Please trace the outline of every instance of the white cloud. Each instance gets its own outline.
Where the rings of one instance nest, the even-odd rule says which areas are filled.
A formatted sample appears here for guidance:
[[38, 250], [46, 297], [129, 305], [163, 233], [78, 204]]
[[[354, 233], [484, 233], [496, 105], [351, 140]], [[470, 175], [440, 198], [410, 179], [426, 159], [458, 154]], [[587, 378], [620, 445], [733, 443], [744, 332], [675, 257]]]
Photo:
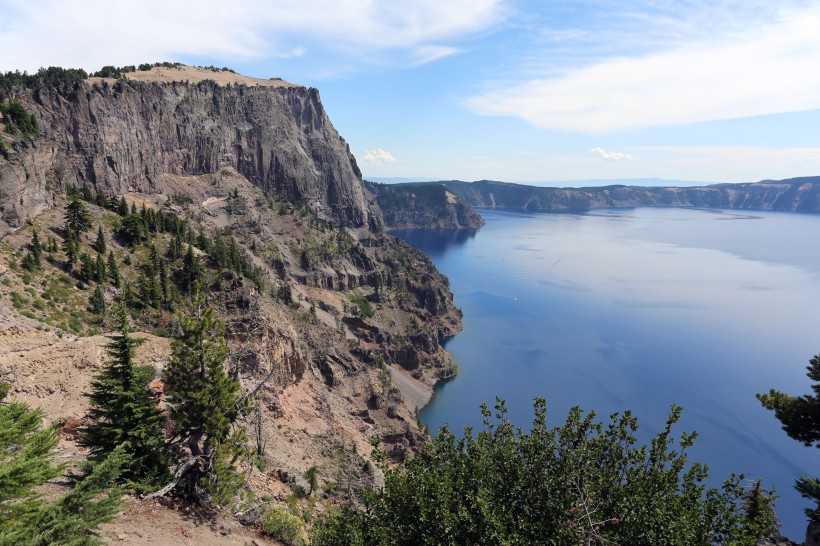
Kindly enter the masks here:
[[598, 134], [659, 125], [680, 125], [706, 121], [820, 109], [820, 72], [816, 69], [820, 51], [820, 6], [813, 7], [783, 13], [766, 25], [755, 21], [742, 30], [735, 28], [721, 36], [707, 36], [697, 33], [674, 42], [668, 49], [653, 53], [609, 58], [581, 68], [565, 69], [562, 73], [548, 77], [537, 77], [521, 83], [509, 83], [465, 100], [466, 106], [476, 113], [486, 115], [516, 116], [538, 127]]
[[634, 156], [625, 153], [617, 152], [608, 152], [599, 147], [595, 147], [590, 150], [590, 152], [605, 160], [612, 161], [633, 160]]
[[656, 146], [640, 147], [642, 160], [654, 168], [653, 175], [670, 178], [678, 176], [693, 179], [731, 181], [735, 182], [785, 178], [814, 175], [820, 171], [820, 148], [812, 147], [774, 148], [755, 146], [722, 145], [724, 146]]
[[375, 0], [236, 0], [229, 2], [210, 0], [151, 0], [110, 2], [99, 0], [0, 0], [0, 70], [24, 69], [31, 70], [50, 65], [71, 66], [95, 69], [107, 64], [122, 64], [174, 59], [182, 55], [243, 59], [298, 57], [317, 48], [356, 62], [387, 63], [399, 59], [410, 65], [431, 61], [456, 52], [449, 42], [486, 29], [502, 19], [501, 0], [409, 0], [405, 2], [382, 2]]
[[367, 150], [362, 160], [372, 163], [378, 163], [383, 164], [396, 162], [396, 158], [388, 151], [384, 150], [380, 148], [373, 150]]

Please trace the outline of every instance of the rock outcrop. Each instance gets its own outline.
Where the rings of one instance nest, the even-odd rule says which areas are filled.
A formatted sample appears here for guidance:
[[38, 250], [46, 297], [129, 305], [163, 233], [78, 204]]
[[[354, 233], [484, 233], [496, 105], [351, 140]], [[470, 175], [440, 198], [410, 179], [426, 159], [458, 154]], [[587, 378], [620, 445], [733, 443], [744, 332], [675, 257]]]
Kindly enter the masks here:
[[[101, 347], [111, 323], [88, 312], [90, 283], [79, 282], [57, 240], [65, 235], [63, 215], [68, 184], [80, 188], [96, 224], [103, 226], [109, 249], [128, 285], [138, 287], [153, 248], [162, 255], [170, 283], [176, 283], [185, 265], [169, 251], [177, 234], [151, 228], [151, 249], [131, 245], [116, 233], [123, 219], [109, 207], [111, 199], [122, 197], [144, 217], [161, 212], [185, 223], [186, 242], [204, 267], [202, 284], [225, 326], [232, 370], [258, 403], [252, 432], [257, 452], [264, 455], [267, 470], [255, 473], [252, 485], [259, 493], [285, 499], [293, 480], [311, 466], [321, 467], [325, 480], [338, 479], [333, 494], [374, 483], [378, 475], [366, 464], [372, 436], [379, 437], [393, 460], [400, 461], [424, 440], [415, 418], [437, 382], [454, 374], [455, 366], [438, 341], [461, 329], [461, 313], [454, 307], [447, 280], [424, 254], [384, 232], [381, 210], [364, 186], [354, 158], [325, 115], [317, 91], [273, 80], [254, 80], [220, 71], [211, 82], [208, 72], [188, 68], [131, 74], [132, 80], [95, 79], [12, 91], [12, 97], [38, 120], [39, 133], [33, 137], [0, 133], [0, 353], [10, 355], [0, 363], [0, 378], [12, 382], [17, 397], [33, 405], [43, 405], [50, 419], [82, 423], [89, 402], [81, 395], [107, 357]], [[161, 371], [169, 356], [168, 340], [179, 314], [187, 312], [182, 290], [171, 307], [132, 301], [135, 329], [154, 332], [144, 346], [148, 364]], [[36, 230], [53, 245], [37, 271], [25, 271], [19, 263]], [[245, 265], [240, 269], [218, 262], [215, 239], [231, 245], [230, 254]], [[105, 301], [124, 300], [122, 287], [99, 282]], [[89, 234], [81, 234], [79, 244], [83, 253], [94, 253]]]
[[428, 183], [386, 184], [365, 182], [366, 188], [374, 194], [383, 214], [386, 227], [394, 229], [419, 228], [478, 228], [484, 224], [484, 220], [471, 207], [440, 183]]
[[96, 79], [31, 90], [15, 90], [15, 97], [39, 121], [40, 135], [32, 140], [20, 139], [7, 145], [6, 160], [0, 162], [0, 202], [5, 206], [0, 218], [0, 230], [17, 227], [26, 218], [43, 210], [66, 184], [88, 185], [109, 195], [132, 191], [147, 193], [162, 192], [161, 175], [203, 175], [230, 166], [254, 184], [290, 202], [309, 208], [323, 218], [343, 225], [378, 232], [382, 227], [381, 217], [371, 195], [362, 187], [360, 171], [348, 146], [329, 121], [316, 89], [289, 85], [220, 84], [206, 79], [193, 84], [184, 81], [112, 80]]

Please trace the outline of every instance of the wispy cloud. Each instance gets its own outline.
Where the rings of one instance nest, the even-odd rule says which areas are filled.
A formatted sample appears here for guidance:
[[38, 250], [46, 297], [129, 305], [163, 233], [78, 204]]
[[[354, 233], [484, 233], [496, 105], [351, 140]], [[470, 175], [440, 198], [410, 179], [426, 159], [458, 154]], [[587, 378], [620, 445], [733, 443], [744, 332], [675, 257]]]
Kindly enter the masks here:
[[[530, 78], [522, 82], [507, 82], [465, 101], [466, 107], [479, 114], [518, 117], [538, 127], [598, 134], [662, 125], [679, 125], [706, 121], [810, 110], [820, 108], [820, 71], [816, 69], [820, 51], [820, 6], [815, 5], [772, 14], [767, 24], [755, 18], [742, 18], [717, 34], [700, 32], [690, 21], [656, 15], [644, 23], [651, 28], [674, 29], [660, 51], [648, 52], [647, 44], [633, 44], [614, 57], [595, 50], [598, 60], [579, 66], [565, 66], [559, 71], [555, 66], [541, 67], [546, 76]], [[635, 13], [620, 13], [620, 17], [640, 17]], [[661, 41], [647, 38], [648, 43]]]
[[631, 160], [634, 159], [634, 156], [625, 153], [617, 152], [608, 152], [603, 149], [599, 147], [595, 147], [590, 150], [590, 152], [604, 160], [613, 161]]
[[172, 2], [153, 0], [106, 2], [99, 0], [0, 0], [0, 70], [35, 69], [50, 65], [75, 66], [94, 69], [106, 64], [134, 63], [190, 56], [244, 59], [285, 58], [302, 56], [315, 49], [333, 53], [352, 62], [385, 64], [398, 59], [410, 65], [433, 61], [457, 51], [452, 42], [489, 27], [503, 18], [502, 0], [410, 0], [401, 3], [370, 0], [238, 0], [231, 2], [211, 0], [183, 0]]
[[376, 150], [366, 150], [363, 160], [372, 163], [384, 164], [389, 163], [393, 163], [397, 161], [393, 154], [386, 150], [379, 148], [374, 149]]

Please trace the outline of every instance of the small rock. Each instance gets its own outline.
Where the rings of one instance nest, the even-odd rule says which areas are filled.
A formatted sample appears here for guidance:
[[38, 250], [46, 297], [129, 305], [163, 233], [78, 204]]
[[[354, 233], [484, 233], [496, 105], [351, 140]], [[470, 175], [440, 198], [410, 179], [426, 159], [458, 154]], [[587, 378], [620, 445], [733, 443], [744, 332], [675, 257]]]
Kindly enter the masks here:
[[223, 524], [224, 525], [220, 525], [219, 530], [220, 534], [224, 536], [230, 535], [232, 533], [232, 529], [228, 526]]

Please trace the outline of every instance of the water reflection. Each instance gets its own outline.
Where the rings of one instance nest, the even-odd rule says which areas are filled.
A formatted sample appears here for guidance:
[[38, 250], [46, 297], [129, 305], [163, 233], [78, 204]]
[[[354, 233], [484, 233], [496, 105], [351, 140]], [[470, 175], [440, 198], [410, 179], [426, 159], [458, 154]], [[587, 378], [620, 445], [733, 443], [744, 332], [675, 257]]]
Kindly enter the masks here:
[[684, 413], [678, 432], [696, 430], [700, 433], [691, 460], [708, 461], [714, 477], [722, 480], [732, 472], [743, 472], [778, 488], [778, 511], [787, 534], [798, 538], [804, 529], [803, 502], [791, 487], [796, 476], [814, 468], [816, 453], [787, 438], [772, 415], [761, 408], [753, 395], [773, 387], [797, 394], [809, 391], [804, 365], [817, 350], [816, 310], [820, 301], [820, 217], [810, 215], [676, 209], [602, 210], [582, 215], [518, 215], [507, 212], [483, 212], [488, 224], [480, 230], [405, 231], [396, 233], [428, 253], [450, 279], [457, 303], [464, 311], [465, 330], [446, 344], [463, 373], [443, 387], [421, 416], [434, 431], [448, 421], [456, 431], [464, 425], [480, 425], [479, 403], [505, 398], [513, 419], [523, 426], [529, 424], [533, 396], [545, 396], [553, 424], [558, 424], [571, 406], [578, 404], [602, 415], [632, 409], [641, 421], [644, 439], [662, 428], [671, 403], [683, 405]]
[[406, 241], [413, 246], [424, 250], [430, 257], [434, 259], [442, 257], [451, 247], [463, 245], [475, 237], [478, 230], [469, 228], [461, 228], [459, 229], [412, 229], [390, 230], [389, 233]]

